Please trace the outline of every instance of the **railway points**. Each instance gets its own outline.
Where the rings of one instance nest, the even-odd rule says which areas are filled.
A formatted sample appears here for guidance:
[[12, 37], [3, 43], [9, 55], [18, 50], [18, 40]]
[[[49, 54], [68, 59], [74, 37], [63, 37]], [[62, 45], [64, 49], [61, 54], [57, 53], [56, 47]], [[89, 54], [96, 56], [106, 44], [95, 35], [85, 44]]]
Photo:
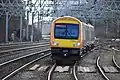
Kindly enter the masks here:
[[[22, 80], [27, 79], [34, 79], [38, 80], [40, 79], [44, 79], [43, 76], [46, 77], [45, 80], [64, 79], [62, 78], [72, 80], [74, 79], [77, 80], [83, 79], [81, 80], [87, 79], [94, 80], [98, 79], [102, 80], [106, 79], [102, 77], [101, 72], [99, 72], [99, 70], [100, 68], [108, 79], [107, 80], [112, 80], [108, 78], [110, 77], [107, 75], [110, 75], [118, 80], [119, 80], [117, 76], [119, 76], [119, 69], [112, 65], [107, 65], [109, 62], [109, 64], [113, 64], [117, 61], [113, 59], [117, 59], [115, 53], [113, 52], [117, 49], [113, 50], [113, 48], [109, 48], [108, 43], [107, 45], [103, 44], [97, 44], [95, 48], [93, 50], [89, 51], [85, 54], [83, 54], [80, 60], [75, 65], [71, 66], [61, 66], [55, 65], [53, 66], [57, 66], [53, 69], [54, 71], [50, 73], [48, 74], [48, 72], [49, 72], [51, 68], [54, 63], [53, 61], [52, 63], [52, 58], [50, 56], [39, 60], [29, 65], [22, 69], [23, 68], [19, 68], [18, 69], [19, 71], [13, 71], [13, 73], [12, 73], [5, 77], [5, 75], [3, 79], [4, 80], [6, 80], [10, 75], [10, 80], [19, 80], [21, 78]], [[9, 61], [6, 63], [5, 61], [5, 64], [0, 66], [1, 67], [5, 65], [9, 65], [9, 63], [8, 62], [10, 62], [15, 66], [15, 64], [13, 63], [12, 62], [18, 63], [22, 66], [21, 61], [19, 62], [21, 60], [25, 58], [26, 57], [27, 59], [30, 60], [32, 60], [28, 58], [27, 57], [30, 56], [32, 56], [32, 54], [28, 55], [28, 56], [26, 55], [24, 58], [24, 55], [22, 59], [22, 57], [17, 59], [14, 61], [13, 60]], [[107, 60], [108, 61], [103, 60], [105, 64], [104, 64], [101, 66], [101, 58], [103, 58]], [[43, 53], [42, 51], [40, 52], [33, 53], [33, 55], [42, 53], [41, 55], [45, 55]], [[98, 58], [100, 59], [100, 60], [96, 61], [98, 56], [102, 56]], [[48, 76], [49, 74], [50, 78], [53, 77], [51, 78], [53, 79], [46, 79], [49, 78]], [[97, 67], [98, 63], [101, 68]], [[23, 78], [23, 74], [27, 76], [26, 77], [24, 76]], [[40, 75], [36, 75], [39, 73], [40, 73]], [[112, 59], [113, 61], [114, 63], [112, 63]], [[31, 58], [34, 59], [35, 57], [34, 55], [34, 58]], [[14, 67], [16, 70], [17, 68]], [[117, 50], [116, 52], [118, 52]], [[114, 53], [114, 57], [113, 55]], [[37, 57], [39, 56], [35, 56]], [[52, 75], [50, 74], [52, 73]], [[86, 56], [83, 56], [84, 55]], [[15, 61], [18, 61], [16, 62]], [[12, 65], [11, 66], [12, 68]], [[6, 69], [7, 71], [7, 68]], [[15, 72], [15, 75], [14, 73]], [[32, 76], [29, 76], [30, 75]]]
[[[101, 71], [102, 77], [103, 75], [106, 80], [110, 80], [114, 79], [118, 80], [120, 79], [116, 77], [120, 75], [120, 73], [118, 67], [117, 69], [118, 65], [116, 62], [114, 57], [116, 54], [114, 50], [110, 51], [104, 51], [107, 53], [105, 54], [100, 53], [103, 55], [100, 55], [97, 59], [97, 68], [98, 66], [100, 73]], [[106, 55], [108, 56], [105, 56]], [[116, 68], [116, 66], [117, 66], [117, 67]]]

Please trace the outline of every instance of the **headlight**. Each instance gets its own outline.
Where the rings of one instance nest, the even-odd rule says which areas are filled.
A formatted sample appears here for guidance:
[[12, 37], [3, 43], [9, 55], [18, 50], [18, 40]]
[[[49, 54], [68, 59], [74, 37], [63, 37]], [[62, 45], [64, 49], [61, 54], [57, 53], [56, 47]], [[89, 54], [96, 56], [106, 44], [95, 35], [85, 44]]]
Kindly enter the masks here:
[[53, 47], [54, 46], [58, 45], [58, 43], [54, 42], [52, 42]]
[[74, 46], [76, 47], [80, 46], [80, 43], [75, 43]]

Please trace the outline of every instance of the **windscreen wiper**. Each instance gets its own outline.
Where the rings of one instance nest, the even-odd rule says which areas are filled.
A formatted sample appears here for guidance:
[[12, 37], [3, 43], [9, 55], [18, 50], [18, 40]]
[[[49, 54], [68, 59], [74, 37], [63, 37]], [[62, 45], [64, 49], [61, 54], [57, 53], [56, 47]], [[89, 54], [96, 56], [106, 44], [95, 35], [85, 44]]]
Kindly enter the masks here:
[[66, 35], [68, 38], [67, 33], [68, 33], [71, 38], [72, 38], [72, 37], [69, 31], [67, 29], [61, 34], [66, 34]]

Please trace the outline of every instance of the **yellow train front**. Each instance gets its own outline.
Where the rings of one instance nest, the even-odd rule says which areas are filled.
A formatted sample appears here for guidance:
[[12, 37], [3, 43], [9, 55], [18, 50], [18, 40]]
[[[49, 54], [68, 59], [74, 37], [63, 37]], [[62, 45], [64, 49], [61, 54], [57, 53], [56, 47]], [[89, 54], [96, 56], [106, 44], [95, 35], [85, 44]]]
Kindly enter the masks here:
[[63, 61], [63, 62], [65, 61], [69, 62], [67, 61], [73, 61], [73, 62], [77, 60], [79, 60], [80, 56], [83, 51], [82, 52], [83, 47], [83, 43], [84, 45], [83, 40], [84, 42], [83, 37], [83, 32], [82, 28], [83, 29], [82, 25], [83, 23], [79, 20], [73, 17], [65, 16], [67, 17], [60, 17], [54, 20], [51, 25], [50, 41], [51, 52], [52, 54], [52, 59], [60, 62]]

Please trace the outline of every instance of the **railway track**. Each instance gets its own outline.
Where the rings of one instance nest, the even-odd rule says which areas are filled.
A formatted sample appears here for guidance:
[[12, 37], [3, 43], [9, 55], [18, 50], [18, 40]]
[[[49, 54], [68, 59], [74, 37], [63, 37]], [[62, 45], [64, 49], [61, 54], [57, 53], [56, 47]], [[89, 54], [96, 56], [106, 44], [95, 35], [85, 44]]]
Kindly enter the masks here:
[[[119, 73], [119, 70], [120, 70], [120, 66], [118, 65], [115, 59], [115, 55], [116, 55], [115, 51], [120, 51], [114, 48], [111, 49], [107, 49], [113, 51], [113, 54], [112, 54], [112, 59], [111, 59], [112, 64], [111, 64], [112, 66], [109, 67], [110, 69], [108, 70], [109, 72], [107, 72], [107, 70], [105, 70], [105, 68], [102, 68], [102, 63], [100, 63], [101, 57], [99, 55], [97, 59], [96, 63], [98, 69], [103, 77], [104, 77], [106, 80], [112, 80], [112, 79], [115, 79], [116, 76], [116, 80], [118, 80], [117, 76], [114, 74], [114, 75], [112, 75], [112, 77], [111, 76], [107, 76], [113, 73]], [[112, 66], [114, 66], [113, 68]], [[114, 78], [111, 78], [114, 77]], [[114, 50], [114, 51], [113, 50]], [[107, 65], [106, 66], [107, 66]], [[108, 66], [109, 66], [109, 65]]]
[[[66, 79], [69, 80], [79, 80], [77, 73], [77, 68], [78, 62], [75, 62], [73, 66], [72, 65], [72, 69], [69, 75], [73, 78], [70, 79]], [[55, 68], [57, 67], [56, 63], [54, 63], [54, 64], [49, 71], [48, 75], [47, 80], [53, 80], [52, 77], [52, 76], [54, 73]], [[86, 54], [81, 55], [81, 58], [85, 57], [88, 53], [84, 53]], [[93, 51], [97, 49], [100, 47], [97, 45], [96, 48], [95, 48], [92, 50], [90, 51]], [[72, 74], [71, 75], [71, 73], [72, 73]]]
[[74, 80], [79, 80], [77, 74], [76, 69], [77, 71], [76, 67], [77, 69], [77, 62], [76, 62], [73, 67], [73, 71], [72, 71], [74, 78]]
[[115, 66], [120, 70], [120, 67], [117, 63], [115, 59], [115, 58], [114, 54], [112, 60]]
[[32, 43], [34, 42], [11, 42], [7, 43], [1, 43], [0, 46], [4, 46], [13, 45], [25, 44]]
[[[18, 45], [14, 46], [14, 48], [12, 48], [8, 49], [8, 47], [4, 47], [5, 49], [4, 51], [4, 49], [0, 51], [0, 55], [2, 53], [14, 52], [15, 51], [24, 50], [28, 49], [35, 48], [43, 46], [45, 46], [49, 45], [49, 44], [45, 42], [45, 43], [34, 44], [30, 45], [30, 43], [28, 46], [28, 43], [26, 47], [21, 46], [20, 48], [20, 45]], [[17, 46], [19, 47], [17, 48], [16, 49]], [[11, 47], [12, 47], [12, 46], [8, 46]], [[36, 47], [36, 45], [37, 45], [37, 46]], [[29, 47], [30, 46], [32, 47]], [[7, 49], [6, 50], [6, 48], [7, 48]]]
[[35, 55], [46, 51], [50, 51], [50, 49], [47, 49], [47, 50], [35, 52], [34, 53], [30, 53], [26, 55], [15, 58], [2, 63], [0, 63], [0, 67], [9, 63], [22, 59], [30, 56], [34, 56]]
[[[74, 65], [74, 67], [73, 65], [71, 69], [73, 69], [71, 71], [73, 72], [69, 73], [69, 75], [71, 79], [68, 80], [78, 80], [78, 78], [76, 73], [77, 61]], [[55, 62], [54, 64], [49, 71], [48, 75], [47, 80], [54, 80], [53, 77], [54, 71], [57, 66]], [[62, 73], [58, 72], [60, 73], [58, 74], [64, 74]], [[72, 73], [72, 74], [71, 75], [71, 73]], [[55, 77], [55, 76], [54, 75], [54, 77]]]
[[22, 56], [36, 52], [41, 50], [48, 49], [49, 49], [49, 48], [48, 44], [44, 44], [46, 45], [41, 45], [32, 47], [28, 48], [30, 47], [24, 48], [24, 50], [20, 49], [22, 50], [18, 50], [13, 52], [4, 53], [1, 53], [0, 58], [0, 63], [7, 61], [11, 59], [17, 58]]
[[112, 49], [114, 50], [114, 54], [112, 58], [112, 60], [115, 66], [120, 70], [120, 67], [117, 63], [115, 59], [115, 54], [118, 54], [115, 52], [120, 52], [120, 50], [113, 48]]
[[[70, 68], [70, 71], [67, 71], [67, 73], [65, 74], [65, 72], [64, 73], [63, 72], [61, 73], [61, 72], [58, 72], [58, 73], [55, 71], [56, 70], [56, 67], [59, 67], [56, 65], [56, 63], [51, 67], [51, 69], [49, 70], [49, 73], [48, 73], [47, 80], [59, 80], [59, 77], [58, 77], [60, 75], [61, 76], [61, 75], [66, 75], [66, 78], [65, 77], [63, 79], [65, 79], [65, 80], [82, 80], [79, 78], [79, 73], [77, 71], [79, 66], [78, 66], [78, 62], [75, 63], [73, 66], [69, 66], [72, 67]], [[91, 54], [86, 53], [86, 54], [84, 54], [81, 56], [83, 59], [86, 56]], [[99, 47], [97, 47], [91, 51], [93, 51], [99, 48]], [[57, 76], [54, 76], [57, 75]], [[68, 76], [70, 76], [68, 77]], [[55, 77], [57, 77], [55, 78]], [[64, 67], [64, 66], [63, 66]], [[68, 72], [69, 72], [69, 73]], [[62, 78], [61, 79], [62, 79]], [[66, 79], [67, 78], [67, 79]]]
[[48, 74], [47, 80], [51, 80], [52, 76], [53, 73], [56, 67], [56, 63], [54, 63], [54, 64], [51, 68]]
[[37, 42], [15, 42], [3, 43], [0, 44], [1, 48], [3, 46], [16, 45], [18, 45], [21, 44], [19, 45], [23, 44], [21, 45], [28, 44], [35, 43], [46, 42], [44, 41], [48, 42], [48, 40], [41, 40]]
[[79, 62], [79, 65], [77, 67], [77, 73], [78, 77], [77, 75], [78, 79], [79, 80], [103, 80], [105, 79], [101, 76], [101, 72], [100, 74], [99, 72], [96, 65], [96, 61], [97, 57], [101, 54], [101, 50], [104, 50], [102, 48], [106, 46], [107, 45], [98, 45], [97, 47], [90, 52], [89, 51], [86, 55], [85, 53], [85, 57], [84, 54]]
[[[85, 68], [87, 71], [88, 67], [82, 67], [82, 66], [78, 66], [81, 65], [81, 61], [83, 59], [89, 55], [91, 55], [95, 49], [96, 50], [99, 51], [99, 49], [101, 49], [101, 47], [100, 46], [101, 46], [101, 44], [100, 45], [97, 45], [97, 47], [94, 49], [92, 51], [88, 52], [88, 53], [84, 54], [81, 57], [82, 58], [80, 61], [80, 63], [79, 64], [77, 63], [74, 64], [74, 66], [72, 66], [72, 70], [71, 71], [72, 71], [72, 74], [67, 74], [67, 75], [70, 75], [72, 78], [69, 77], [69, 79], [68, 78], [67, 79], [64, 77], [64, 79], [66, 79], [66, 80], [88, 80], [88, 79], [83, 79], [83, 78], [80, 78], [81, 76], [78, 75], [82, 72], [79, 72], [79, 68], [81, 68], [82, 67], [82, 69], [81, 70], [84, 70]], [[55, 71], [54, 71], [57, 66], [57, 65], [53, 65], [53, 66], [49, 72], [47, 80], [54, 80], [54, 79], [57, 80], [58, 78], [55, 78], [55, 75], [54, 74], [56, 74]], [[95, 74], [95, 75], [99, 75], [100, 77], [98, 77], [98, 79], [101, 78], [100, 80], [102, 80], [103, 78], [101, 78], [100, 74]], [[95, 55], [96, 58], [93, 59], [96, 60], [97, 56], [99, 56], [99, 54]], [[59, 73], [59, 74], [57, 74], [57, 77], [58, 75], [63, 74], [63, 73]], [[102, 47], [107, 45], [102, 45]], [[93, 79], [93, 80], [97, 80], [97, 79]], [[96, 65], [96, 63], [94, 65]], [[91, 78], [90, 80], [92, 80]], [[94, 74], [94, 72], [93, 73]], [[66, 75], [66, 74], [64, 73]], [[83, 76], [85, 76], [83, 75]], [[86, 78], [88, 78], [86, 77]], [[90, 61], [90, 60], [89, 61]], [[92, 63], [93, 64], [93, 63]], [[87, 64], [88, 65], [88, 64]], [[86, 73], [85, 73], [86, 74]], [[89, 73], [88, 73], [89, 74]], [[54, 75], [54, 76], [53, 76]], [[54, 78], [53, 77], [54, 77]], [[95, 78], [95, 77], [94, 77]]]
[[[45, 64], [45, 65], [50, 66], [49, 67], [45, 73], [41, 72], [38, 71], [39, 68], [42, 67], [42, 65], [39, 64], [43, 64], [44, 67], [44, 65], [42, 62], [47, 62], [51, 60], [52, 63], [52, 61], [50, 57], [49, 58], [49, 59], [45, 61], [43, 60], [44, 61], [40, 61], [37, 63], [34, 64], [38, 64], [41, 66], [37, 68], [37, 70], [29, 72], [29, 73], [34, 72], [38, 72], [43, 76], [43, 75], [47, 77], [45, 78], [46, 77], [37, 78], [37, 79], [35, 78], [35, 80], [59, 80], [59, 79], [62, 80], [60, 79], [69, 80], [104, 80], [103, 76], [101, 74], [98, 70], [97, 63], [100, 67], [102, 71], [104, 66], [101, 66], [100, 61], [101, 63], [101, 58], [103, 61], [102, 57], [99, 57], [99, 60], [98, 57], [98, 56], [102, 56], [103, 54], [100, 53], [105, 53], [107, 56], [107, 53], [109, 57], [110, 55], [108, 54], [111, 54], [112, 56], [112, 58], [110, 62], [112, 62], [113, 59], [113, 63], [115, 61], [117, 63], [114, 56], [112, 54], [112, 53], [105, 52], [108, 51], [112, 51], [112, 49], [105, 50], [98, 46], [98, 47], [91, 52], [90, 52], [86, 54], [84, 54], [84, 55], [80, 61], [80, 63], [73, 64], [75, 65], [73, 66], [69, 66], [69, 70], [66, 72], [60, 72], [56, 71], [56, 68], [59, 66], [55, 64], [53, 66], [53, 63], [48, 65], [48, 63]], [[8, 79], [12, 77], [11, 76], [12, 76], [18, 72], [19, 74], [19, 69], [20, 67], [18, 67], [16, 68], [8, 74], [10, 74], [10, 77], [7, 75], [6, 75], [1, 79], [6, 80]], [[85, 70], [86, 68], [86, 70], [90, 67], [92, 66], [95, 66], [96, 71], [91, 72], [87, 71], [89, 72], [83, 72], [85, 71], [82, 72], [78, 69], [81, 68]], [[114, 75], [111, 73], [105, 73], [105, 71], [103, 71], [108, 78], [108, 79], [105, 80], [112, 80], [114, 79], [109, 79], [109, 75], [108, 77], [109, 74], [112, 75], [110, 74]], [[12, 79], [9, 80], [17, 80], [15, 79], [20, 80], [17, 77], [19, 76], [17, 76]], [[26, 73], [30, 68], [28, 67], [27, 71], [25, 72], [20, 73], [21, 75], [22, 78], [22, 74]], [[21, 63], [21, 60], [20, 62], [19, 61], [19, 60], [18, 58], [18, 62], [15, 61], [15, 63], [16, 63]], [[27, 78], [23, 78], [25, 79], [21, 79], [24, 80], [29, 79]], [[28, 57], [26, 60], [30, 60]], [[4, 67], [4, 65], [2, 65], [1, 67], [0, 65], [0, 69], [2, 66]], [[4, 78], [6, 77], [8, 76], [8, 78], [6, 79]], [[23, 62], [25, 61], [21, 59], [22, 61], [22, 62]], [[23, 66], [25, 68], [23, 65], [23, 63], [22, 64], [21, 66]], [[16, 70], [18, 69], [18, 71], [14, 71]], [[4, 64], [6, 65], [10, 64], [8, 63], [9, 64]], [[62, 66], [63, 68], [65, 67], [63, 66]], [[14, 72], [16, 73], [11, 73]], [[115, 79], [118, 80], [120, 79]], [[38, 52], [37, 54], [39, 54]], [[13, 62], [12, 64], [14, 64]], [[35, 74], [34, 78], [35, 76], [36, 76]], [[31, 79], [33, 79], [32, 77]]]
[[100, 55], [97, 59], [97, 62], [96, 63], [99, 70], [103, 76], [106, 80], [110, 80], [105, 74], [101, 67], [99, 63], [100, 57]]
[[[78, 62], [75, 62], [75, 64], [73, 66], [71, 66], [71, 70], [70, 71], [68, 71], [69, 73], [66, 74], [65, 73], [58, 72], [58, 75], [57, 76], [59, 76], [61, 74], [69, 75], [70, 76], [69, 79], [67, 78], [67, 80], [79, 80], [79, 78], [78, 78], [77, 68], [78, 68]], [[56, 63], [51, 67], [51, 69], [49, 70], [48, 77], [47, 77], [47, 80], [54, 80], [54, 79], [57, 80], [57, 78], [56, 79], [55, 78], [53, 78], [53, 76], [55, 72], [55, 70], [57, 66]], [[81, 56], [81, 58], [84, 58], [85, 56], [87, 56], [88, 53], [86, 53]], [[98, 45], [96, 46], [97, 47], [90, 51], [93, 51], [99, 48], [99, 47]], [[54, 77], [55, 77], [55, 76]]]
[[[2, 80], [6, 80], [11, 77], [11, 76], [15, 74], [29, 65], [41, 59], [50, 55], [49, 51], [51, 50], [49, 49], [46, 50], [37, 52], [29, 54], [30, 55], [26, 55], [12, 60], [5, 62], [1, 64], [0, 65], [0, 72], [1, 74], [0, 79]], [[40, 54], [40, 53], [44, 53], [45, 54]]]
[[[80, 72], [79, 69], [80, 65], [83, 65], [83, 69], [86, 65], [89, 65], [89, 63], [86, 64], [84, 61], [85, 60], [81, 60], [80, 59], [80, 63], [75, 65], [75, 67], [73, 66], [67, 66], [67, 69], [66, 68], [66, 66], [60, 66], [56, 65], [55, 68], [53, 67], [53, 72], [51, 69], [51, 73], [48, 71], [50, 71], [51, 67], [52, 66], [53, 66], [53, 63], [50, 57], [48, 59], [48, 56], [46, 60], [46, 58], [43, 60], [41, 60], [33, 64], [23, 71], [18, 73], [17, 75], [10, 79], [11, 80], [20, 80], [18, 79], [25, 80], [29, 79], [40, 80], [48, 80], [48, 74], [49, 76], [50, 74], [51, 79], [52, 80], [62, 80], [60, 79], [69, 80], [104, 80], [104, 79], [99, 72], [99, 75], [98, 72], [89, 72], [91, 73], [87, 72], [89, 73], [85, 72], [84, 74], [84, 72]], [[97, 66], [96, 65], [96, 60], [99, 55], [100, 55], [99, 48], [98, 46], [98, 49], [94, 49], [95, 51], [90, 52], [85, 55], [87, 56], [83, 56], [83, 58], [81, 59], [89, 59], [91, 60], [87, 60], [91, 62], [90, 66], [91, 65]], [[48, 67], [46, 70], [46, 67], [44, 72], [44, 70], [40, 71], [39, 72], [39, 68], [45, 67], [43, 66], [47, 66]], [[32, 70], [30, 69], [32, 68], [37, 65], [38, 65], [39, 65], [36, 69]], [[63, 72], [61, 72], [60, 68], [61, 70], [62, 68]], [[24, 75], [28, 77], [23, 77]], [[81, 63], [81, 61], [82, 61], [84, 62]], [[92, 60], [93, 58], [94, 60], [94, 61]], [[64, 69], [65, 69], [66, 69], [65, 72]], [[97, 77], [97, 78], [95, 77], [96, 75]], [[90, 77], [89, 79], [87, 78]], [[49, 72], [49, 74], [47, 73]], [[31, 76], [32, 74], [32, 78]], [[38, 74], [40, 75], [37, 75]], [[90, 76], [87, 76], [88, 75]], [[83, 78], [84, 77], [86, 78]], [[50, 80], [50, 77], [49, 79]]]
[[35, 43], [25, 44], [13, 45], [4, 46], [0, 46], [0, 51], [2, 51], [12, 49], [20, 48], [24, 47], [35, 46], [44, 44], [48, 44], [48, 42], [43, 42], [41, 43]]

